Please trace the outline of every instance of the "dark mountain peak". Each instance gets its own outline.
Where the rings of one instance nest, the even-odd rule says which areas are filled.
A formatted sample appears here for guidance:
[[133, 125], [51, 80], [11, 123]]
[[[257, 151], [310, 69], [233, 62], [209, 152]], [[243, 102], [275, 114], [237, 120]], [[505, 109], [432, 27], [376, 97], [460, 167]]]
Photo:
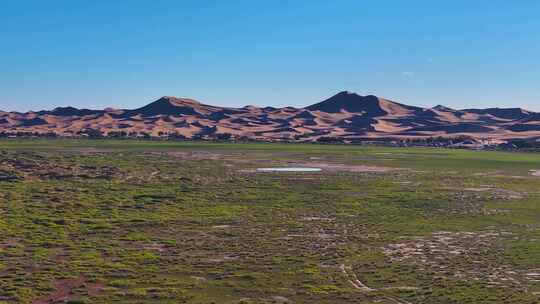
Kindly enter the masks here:
[[126, 111], [125, 116], [133, 116], [139, 114], [145, 116], [168, 115], [195, 115], [199, 113], [193, 108], [201, 105], [198, 101], [192, 99], [171, 97], [172, 96], [165, 96], [143, 107], [133, 110]]
[[360, 95], [356, 93], [351, 91], [343, 90], [345, 91], [341, 91], [334, 96], [340, 96], [355, 95]]
[[364, 113], [372, 117], [385, 115], [388, 113], [381, 108], [381, 107], [379, 98], [373, 95], [362, 96], [348, 91], [343, 91], [319, 103], [306, 107], [307, 110], [314, 111], [320, 111], [330, 113], [337, 113], [342, 111], [346, 111], [352, 113]]
[[456, 110], [439, 104], [439, 105], [436, 106], [431, 109], [434, 110], [444, 112], [456, 112]]
[[58, 116], [82, 116], [98, 114], [102, 113], [103, 111], [98, 110], [80, 109], [73, 107], [69, 106], [67, 107], [58, 107], [51, 111], [46, 114], [48, 114]]
[[185, 105], [194, 106], [201, 105], [201, 103], [196, 100], [188, 98], [181, 98], [170, 96], [164, 96], [150, 104], [169, 104], [175, 106], [187, 106]]
[[56, 112], [69, 111], [74, 112], [79, 110], [80, 109], [70, 106], [66, 106], [68, 107], [56, 107], [56, 108], [52, 110], [52, 112]]
[[66, 106], [68, 107], [57, 107], [52, 110], [53, 111], [46, 110], [35, 112], [38, 115], [50, 115], [63, 117], [64, 116], [84, 116], [89, 115], [100, 114], [104, 112], [105, 111], [101, 110], [79, 109], [71, 106]]
[[333, 96], [334, 97], [360, 97], [367, 98], [365, 97], [372, 98], [377, 98], [377, 96], [369, 94], [370, 95], [363, 96], [355, 92], [344, 90], [346, 91], [341, 91]]

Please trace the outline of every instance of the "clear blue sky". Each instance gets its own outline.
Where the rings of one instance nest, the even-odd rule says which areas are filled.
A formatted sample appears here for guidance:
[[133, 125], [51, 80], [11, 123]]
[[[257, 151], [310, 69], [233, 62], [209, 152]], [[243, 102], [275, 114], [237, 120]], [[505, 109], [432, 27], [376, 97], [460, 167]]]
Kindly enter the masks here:
[[58, 106], [135, 108], [164, 95], [191, 97], [210, 104], [233, 106], [247, 105], [304, 106], [321, 100], [341, 90], [355, 91], [362, 94], [374, 94], [410, 104], [425, 106], [440, 104], [455, 107], [519, 106], [540, 111], [540, 1], [519, 0], [395, 1], [317, 1], [188, 1], [34, 0], [2, 1], [0, 9], [0, 110], [49, 109]]

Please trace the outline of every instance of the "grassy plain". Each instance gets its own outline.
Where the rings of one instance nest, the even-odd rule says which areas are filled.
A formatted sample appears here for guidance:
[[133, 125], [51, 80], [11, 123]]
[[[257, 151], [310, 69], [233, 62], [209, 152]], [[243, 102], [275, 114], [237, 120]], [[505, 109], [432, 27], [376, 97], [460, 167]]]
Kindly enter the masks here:
[[[111, 140], [2, 140], [0, 144], [0, 303], [404, 303], [538, 303], [540, 299], [540, 179], [529, 171], [540, 168], [540, 154], [413, 148], [394, 148], [334, 145], [262, 144], [237, 144]], [[295, 173], [260, 173], [256, 167], [322, 166], [323, 172]]]

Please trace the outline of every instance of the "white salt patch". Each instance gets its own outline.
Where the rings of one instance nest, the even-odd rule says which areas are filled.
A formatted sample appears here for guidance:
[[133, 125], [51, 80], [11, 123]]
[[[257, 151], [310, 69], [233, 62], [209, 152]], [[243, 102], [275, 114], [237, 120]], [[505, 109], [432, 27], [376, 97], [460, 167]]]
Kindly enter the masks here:
[[540, 177], [540, 170], [530, 170], [531, 175], [534, 176]]
[[280, 168], [258, 168], [257, 171], [260, 172], [318, 172], [323, 170], [320, 168], [299, 167], [282, 167]]

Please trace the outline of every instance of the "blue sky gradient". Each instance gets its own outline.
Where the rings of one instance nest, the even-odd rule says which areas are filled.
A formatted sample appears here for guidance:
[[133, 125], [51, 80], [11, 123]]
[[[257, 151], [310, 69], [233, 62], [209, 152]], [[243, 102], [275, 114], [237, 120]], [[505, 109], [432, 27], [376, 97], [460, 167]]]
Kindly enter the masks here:
[[341, 90], [355, 91], [361, 94], [373, 94], [409, 104], [423, 106], [442, 104], [457, 108], [482, 107], [523, 107], [540, 112], [540, 1], [460, 1], [347, 1], [233, 1], [149, 1], [22, 0], [2, 2], [0, 9], [0, 109], [19, 111], [49, 109], [59, 106], [136, 108], [165, 95], [194, 98], [206, 103], [228, 106], [260, 105], [285, 106], [305, 106], [319, 101]]

